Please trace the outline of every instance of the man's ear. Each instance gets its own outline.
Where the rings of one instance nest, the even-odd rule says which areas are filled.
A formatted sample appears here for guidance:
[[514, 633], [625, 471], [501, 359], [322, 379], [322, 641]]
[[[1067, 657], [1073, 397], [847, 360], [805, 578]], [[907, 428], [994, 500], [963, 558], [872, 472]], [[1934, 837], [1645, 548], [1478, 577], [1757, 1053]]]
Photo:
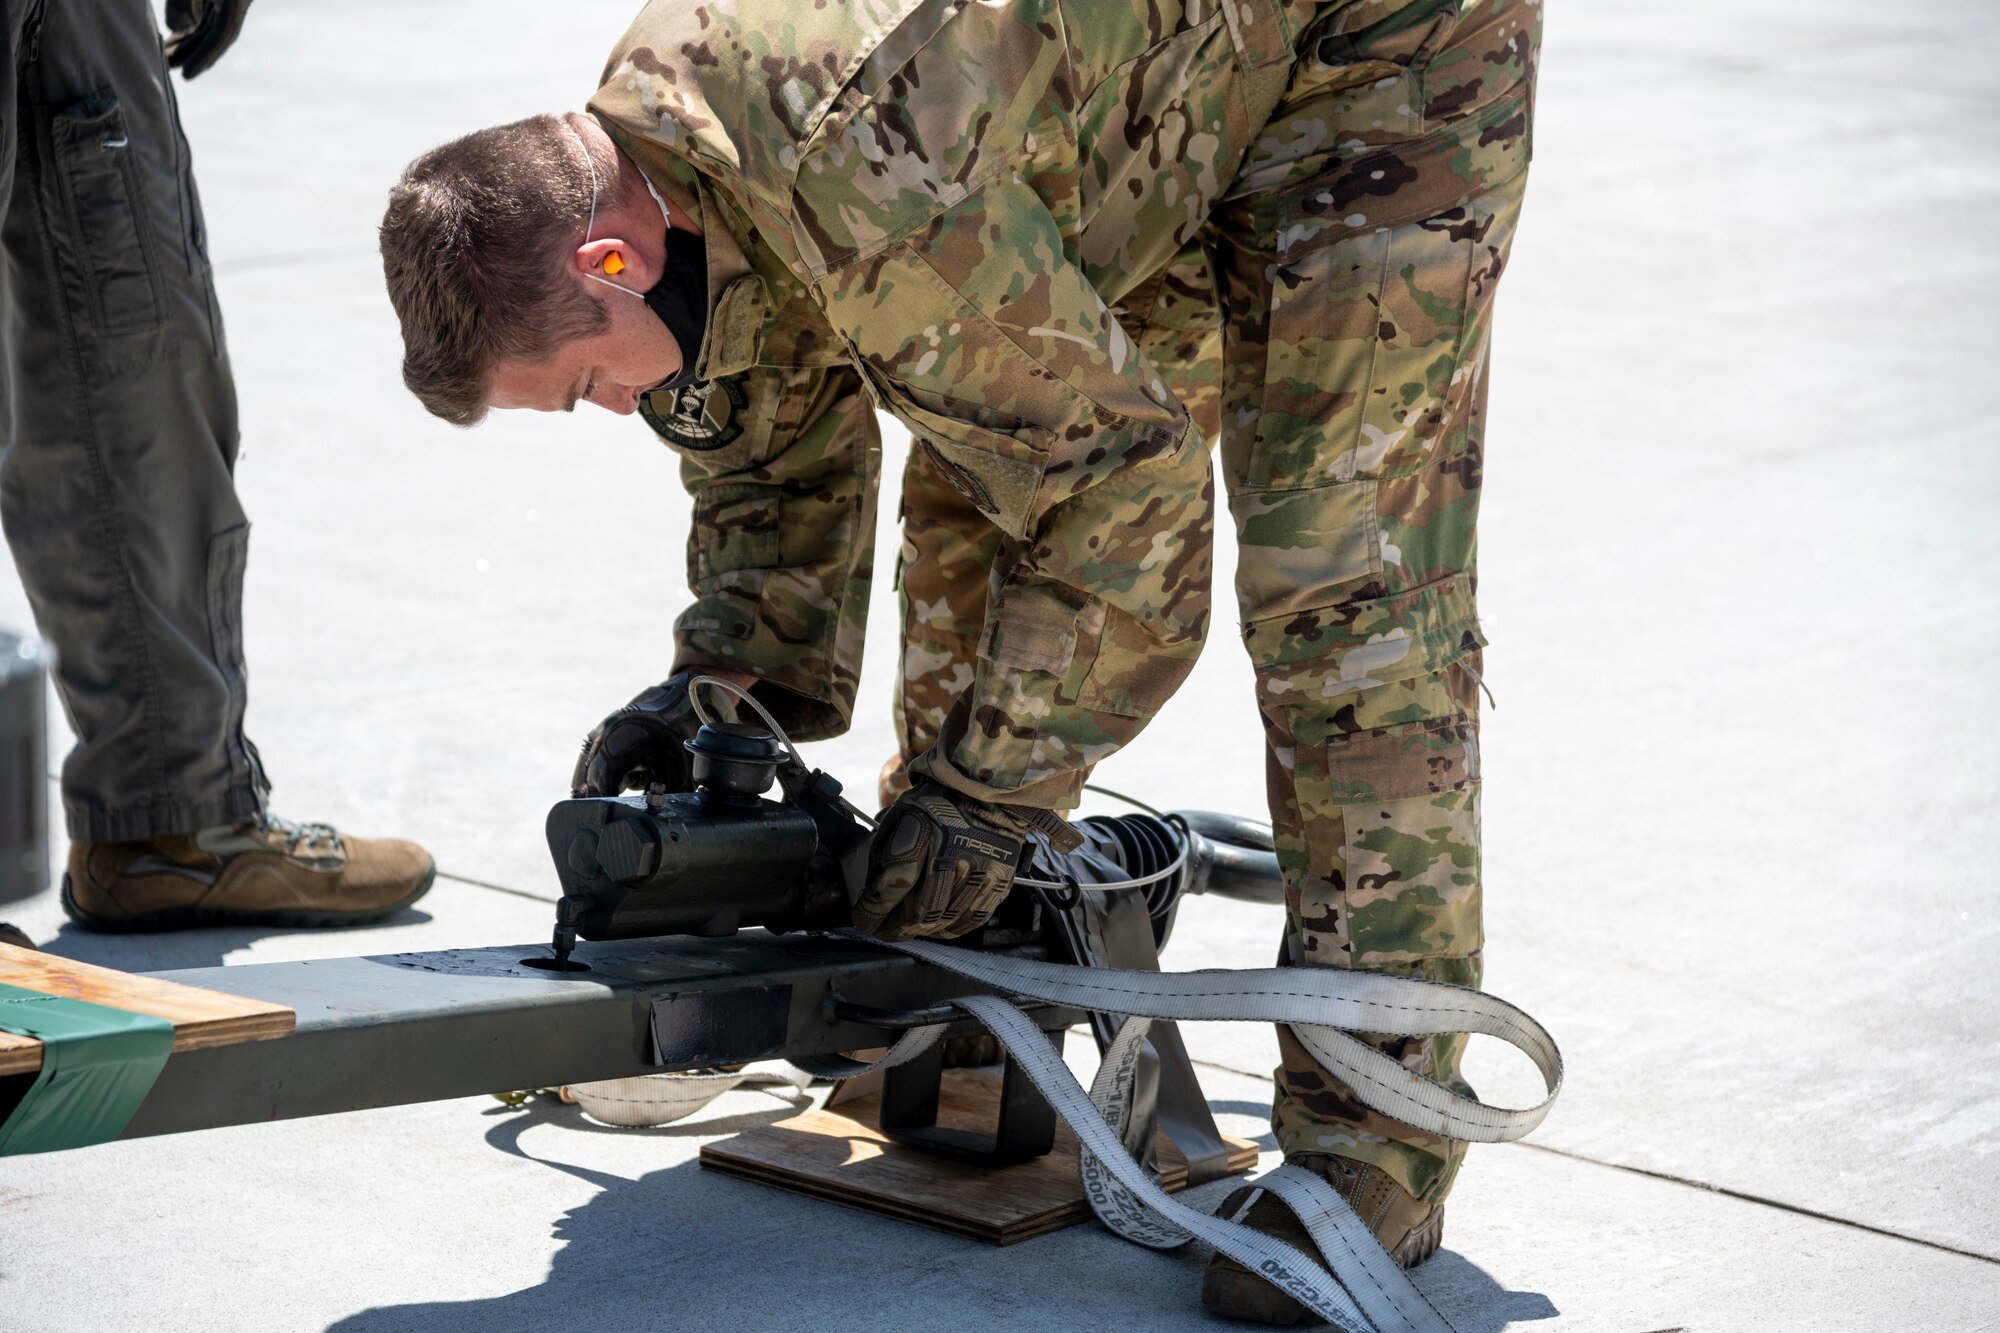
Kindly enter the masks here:
[[594, 239], [578, 247], [573, 256], [573, 267], [579, 275], [602, 278], [637, 292], [644, 292], [642, 269], [646, 266], [635, 246], [621, 238], [608, 236]]

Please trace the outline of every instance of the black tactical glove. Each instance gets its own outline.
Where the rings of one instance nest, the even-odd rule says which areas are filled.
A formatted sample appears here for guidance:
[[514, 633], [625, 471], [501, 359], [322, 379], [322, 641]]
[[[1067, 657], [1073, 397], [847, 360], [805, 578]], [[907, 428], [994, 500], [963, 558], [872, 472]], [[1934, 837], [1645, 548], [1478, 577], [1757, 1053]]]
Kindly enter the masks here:
[[693, 738], [701, 724], [689, 698], [688, 684], [700, 671], [686, 668], [644, 692], [605, 719], [586, 737], [573, 774], [571, 788], [573, 797], [614, 796], [625, 790], [645, 790], [653, 783], [663, 784], [669, 792], [690, 790], [689, 759], [682, 742]]
[[208, 69], [238, 37], [251, 0], [166, 0], [164, 14], [169, 32], [166, 50], [168, 65], [181, 69], [184, 78], [193, 79]]
[[981, 802], [926, 779], [921, 780], [881, 814], [870, 852], [868, 885], [854, 911], [855, 926], [888, 941], [920, 937], [954, 938], [976, 929], [990, 917], [1011, 890], [1023, 847], [1031, 832], [1046, 833], [1060, 851], [1075, 848], [1079, 835], [1059, 816], [1050, 811]]

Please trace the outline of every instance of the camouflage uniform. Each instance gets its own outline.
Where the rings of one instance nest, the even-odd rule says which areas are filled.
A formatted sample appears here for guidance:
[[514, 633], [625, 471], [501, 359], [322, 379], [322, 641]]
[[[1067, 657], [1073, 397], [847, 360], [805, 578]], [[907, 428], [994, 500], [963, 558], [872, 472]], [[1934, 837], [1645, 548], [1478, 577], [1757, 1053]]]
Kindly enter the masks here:
[[[1477, 675], [1474, 557], [1490, 312], [1525, 182], [1538, 5], [1532, 0], [1039, 0], [648, 6], [614, 53], [592, 107], [648, 175], [695, 206], [710, 237], [711, 321], [700, 362], [711, 424], [734, 410], [755, 425], [707, 450], [678, 440], [697, 488], [693, 607], [680, 623], [681, 661], [747, 667], [769, 681], [782, 717], [825, 735], [850, 715], [877, 448], [858, 390], [909, 425], [915, 441], [905, 494], [902, 755], [886, 783], [922, 773], [978, 797], [1066, 808], [1090, 766], [1136, 734], [1185, 675], [1206, 630], [1212, 501], [1207, 438], [1219, 433], [1223, 478], [1240, 545], [1237, 599], [1265, 723], [1270, 801], [1289, 901], [1286, 960], [1479, 982]], [[1460, 1149], [1365, 1112], [1283, 1032], [1276, 1124], [1282, 1146], [1377, 1162], [1420, 1198], [1443, 1198]], [[1459, 1041], [1385, 1042], [1409, 1066], [1455, 1081]]]
[[[953, 704], [971, 681], [977, 642], [986, 618], [988, 573], [998, 555], [1000, 534], [968, 500], [951, 487], [923, 448], [912, 448], [906, 464], [902, 500], [902, 543], [897, 565], [902, 630], [895, 712], [897, 750], [881, 771], [878, 796], [884, 808], [910, 786], [910, 761], [935, 745]], [[1144, 358], [1160, 370], [1204, 441], [1217, 437], [1222, 370], [1220, 313], [1215, 302], [1207, 258], [1196, 241], [1113, 307]]]

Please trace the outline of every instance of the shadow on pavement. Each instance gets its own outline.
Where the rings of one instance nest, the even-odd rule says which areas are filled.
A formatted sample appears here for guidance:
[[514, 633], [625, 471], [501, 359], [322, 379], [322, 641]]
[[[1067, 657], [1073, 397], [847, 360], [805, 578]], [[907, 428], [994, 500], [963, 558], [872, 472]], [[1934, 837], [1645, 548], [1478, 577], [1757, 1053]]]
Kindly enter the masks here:
[[348, 931], [425, 924], [433, 918], [418, 908], [407, 908], [388, 917], [350, 927], [322, 927], [307, 931], [289, 927], [204, 927], [172, 931], [123, 934], [94, 932], [65, 919], [54, 936], [37, 945], [45, 953], [130, 972], [146, 972], [220, 966], [228, 955], [266, 937], [289, 934], [308, 934], [334, 939]]
[[1561, 1311], [1541, 1292], [1509, 1290], [1457, 1252], [1443, 1248], [1417, 1271], [1421, 1286], [1427, 1295], [1448, 1314], [1459, 1333], [1500, 1333], [1518, 1323], [1556, 1318]]
[[[690, 1161], [632, 1179], [530, 1154], [519, 1144], [524, 1131], [540, 1125], [641, 1139], [710, 1136], [740, 1132], [798, 1114], [813, 1098], [803, 1093], [785, 1100], [774, 1096], [769, 1110], [646, 1128], [602, 1126], [551, 1096], [538, 1096], [521, 1108], [494, 1107], [485, 1140], [499, 1151], [548, 1167], [598, 1187], [601, 1192], [555, 1221], [554, 1236], [563, 1243], [541, 1285], [487, 1299], [428, 1302], [366, 1310], [328, 1326], [328, 1333], [409, 1333], [413, 1330], [490, 1330], [514, 1328], [585, 1328], [604, 1331], [769, 1324], [754, 1314], [762, 1294], [751, 1276], [770, 1264], [798, 1274], [797, 1256], [772, 1252], [768, 1244], [743, 1252], [716, 1233], [754, 1221], [742, 1190], [759, 1188], [712, 1175]], [[706, 1273], [690, 1255], [713, 1250], [724, 1256]], [[808, 1254], [821, 1247], [819, 1238], [801, 1238], [800, 1249]], [[699, 1304], [716, 1303], [704, 1316], [695, 1314], [691, 1294]]]
[[[499, 1151], [547, 1166], [597, 1187], [599, 1192], [555, 1221], [553, 1237], [562, 1243], [540, 1284], [495, 1297], [413, 1303], [365, 1310], [328, 1326], [327, 1333], [477, 1333], [510, 1328], [585, 1328], [601, 1333], [679, 1328], [786, 1330], [825, 1329], [830, 1312], [845, 1312], [833, 1322], [856, 1328], [926, 1326], [915, 1310], [950, 1311], [949, 1324], [1060, 1330], [1173, 1324], [1226, 1330], [1238, 1326], [1203, 1315], [1195, 1303], [1199, 1254], [1148, 1255], [1087, 1227], [1002, 1250], [773, 1191], [684, 1162], [632, 1178], [532, 1155], [519, 1142], [526, 1130], [542, 1125], [635, 1138], [713, 1137], [764, 1125], [797, 1112], [775, 1098], [770, 1109], [645, 1129], [602, 1127], [552, 1097], [539, 1097], [521, 1109], [494, 1108], [485, 1140]], [[1541, 1293], [1508, 1291], [1463, 1257], [1445, 1250], [1420, 1270], [1420, 1283], [1463, 1333], [1497, 1333], [1517, 1323], [1556, 1317], [1556, 1307]], [[1162, 1289], [1162, 1263], [1181, 1270], [1181, 1290]], [[1087, 1288], [1074, 1286], [1078, 1265], [1091, 1269]]]

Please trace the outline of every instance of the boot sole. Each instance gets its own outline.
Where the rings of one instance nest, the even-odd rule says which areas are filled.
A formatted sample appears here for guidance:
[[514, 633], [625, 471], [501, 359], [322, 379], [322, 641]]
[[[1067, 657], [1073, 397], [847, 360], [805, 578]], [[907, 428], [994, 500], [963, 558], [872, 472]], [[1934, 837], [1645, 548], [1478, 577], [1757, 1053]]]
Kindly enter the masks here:
[[1417, 1267], [1434, 1256], [1440, 1248], [1444, 1207], [1441, 1203], [1420, 1226], [1412, 1230], [1392, 1254], [1400, 1266], [1407, 1270]]
[[[1203, 1276], [1201, 1297], [1204, 1308], [1221, 1317], [1276, 1326], [1319, 1326], [1326, 1321], [1233, 1259], [1219, 1253], [1213, 1256]], [[1444, 1209], [1441, 1204], [1422, 1225], [1408, 1234], [1391, 1255], [1404, 1269], [1414, 1268], [1434, 1256], [1440, 1247]]]
[[359, 925], [377, 921], [414, 904], [431, 889], [436, 873], [434, 864], [406, 897], [380, 907], [347, 912], [325, 909], [278, 909], [258, 911], [190, 906], [169, 908], [122, 917], [103, 917], [82, 910], [73, 897], [70, 874], [64, 873], [60, 893], [62, 907], [70, 919], [89, 930], [112, 934], [161, 932], [209, 926], [270, 926], [310, 929]]

